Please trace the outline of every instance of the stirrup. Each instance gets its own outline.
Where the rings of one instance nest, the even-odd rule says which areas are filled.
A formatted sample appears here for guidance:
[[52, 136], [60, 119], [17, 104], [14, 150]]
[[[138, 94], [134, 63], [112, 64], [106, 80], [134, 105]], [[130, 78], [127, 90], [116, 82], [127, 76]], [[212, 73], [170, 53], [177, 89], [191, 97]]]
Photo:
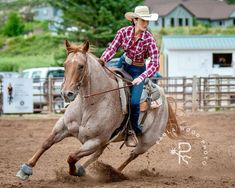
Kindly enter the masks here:
[[128, 147], [136, 147], [136, 146], [138, 142], [135, 132], [133, 130], [129, 130], [127, 134], [127, 139], [126, 137], [125, 145]]

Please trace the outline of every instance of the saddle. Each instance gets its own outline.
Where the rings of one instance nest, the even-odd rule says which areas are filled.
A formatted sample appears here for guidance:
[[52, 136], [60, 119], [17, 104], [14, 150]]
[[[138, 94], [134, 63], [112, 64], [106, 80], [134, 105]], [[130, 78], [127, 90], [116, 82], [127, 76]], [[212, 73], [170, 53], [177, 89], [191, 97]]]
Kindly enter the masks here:
[[[143, 125], [145, 120], [147, 116], [147, 111], [150, 110], [157, 108], [162, 105], [162, 99], [160, 93], [159, 88], [160, 87], [155, 84], [148, 78], [144, 80], [144, 88], [141, 96], [140, 103], [140, 111], [141, 111], [139, 119], [141, 125]], [[119, 141], [122, 139], [124, 134], [124, 143], [127, 145], [125, 146], [134, 147], [136, 144], [131, 145], [127, 143], [128, 134], [132, 131], [133, 131], [130, 125], [129, 118], [129, 104], [130, 94], [129, 89], [125, 88], [123, 88], [119, 90], [120, 94], [120, 100], [122, 109], [122, 113], [126, 116], [125, 117], [120, 127], [115, 130], [111, 137], [109, 142], [115, 141]], [[119, 87], [122, 87], [126, 85], [125, 80], [124, 82], [125, 79], [129, 80], [133, 80], [133, 78], [127, 73], [122, 69], [117, 68], [112, 66], [111, 70], [117, 74], [116, 78]], [[136, 142], [137, 144], [137, 140], [136, 138]]]
[[[143, 112], [147, 111], [149, 109], [153, 109], [158, 107], [162, 105], [162, 101], [159, 89], [159, 87], [148, 78], [146, 78], [144, 82], [144, 88], [141, 96], [140, 103], [140, 111]], [[133, 80], [133, 78], [126, 72], [122, 69], [113, 67], [112, 68], [111, 70], [115, 72], [117, 74], [123, 78], [117, 77], [116, 77], [119, 87], [123, 87], [125, 84], [122, 78], [129, 80]], [[128, 106], [129, 96], [127, 95], [130, 95], [129, 92], [125, 91], [124, 88], [119, 90], [120, 91], [120, 95], [122, 107], [122, 111], [124, 115], [125, 114], [128, 113], [127, 106]]]

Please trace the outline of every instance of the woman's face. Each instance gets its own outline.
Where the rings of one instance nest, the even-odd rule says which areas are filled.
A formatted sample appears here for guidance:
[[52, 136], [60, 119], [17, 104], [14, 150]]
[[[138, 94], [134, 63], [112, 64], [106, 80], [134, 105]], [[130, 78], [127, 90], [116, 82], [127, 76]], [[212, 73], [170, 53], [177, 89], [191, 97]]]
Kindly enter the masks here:
[[150, 22], [139, 18], [136, 18], [134, 21], [136, 29], [143, 31], [146, 31], [148, 27], [149, 23]]

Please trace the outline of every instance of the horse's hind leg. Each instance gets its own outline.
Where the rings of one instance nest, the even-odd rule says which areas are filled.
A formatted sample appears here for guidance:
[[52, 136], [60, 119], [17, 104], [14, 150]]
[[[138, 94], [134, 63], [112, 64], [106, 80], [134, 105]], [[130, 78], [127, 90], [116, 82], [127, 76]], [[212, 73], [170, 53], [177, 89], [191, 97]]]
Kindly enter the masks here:
[[137, 144], [137, 146], [130, 154], [127, 160], [122, 163], [118, 169], [118, 171], [120, 171], [121, 172], [129, 163], [135, 159], [141, 154], [145, 153], [152, 145], [144, 144], [140, 144], [140, 141], [138, 146]]
[[83, 165], [84, 168], [87, 168], [89, 165], [97, 160], [103, 152], [106, 147], [106, 146], [99, 148], [96, 152], [92, 154], [88, 160], [86, 161], [85, 162]]
[[133, 152], [129, 155], [129, 156], [127, 160], [125, 162], [124, 160], [124, 164], [123, 162], [118, 169], [119, 172], [120, 170], [120, 172], [132, 161], [137, 158], [139, 154], [137, 154]]
[[[76, 165], [75, 167], [76, 162], [80, 160], [82, 157], [90, 155], [94, 153], [94, 154], [91, 158], [86, 161], [84, 165], [86, 167], [98, 158], [102, 153], [103, 149], [99, 148], [101, 147], [101, 144], [99, 140], [97, 139], [92, 139], [87, 141], [86, 141], [77, 152], [74, 153], [69, 155], [67, 162], [69, 163], [69, 174], [75, 176], [80, 176], [85, 174], [85, 170], [84, 170], [83, 166], [79, 165], [78, 168], [79, 168], [77, 172], [76, 169]], [[82, 170], [82, 175], [81, 173]]]
[[28, 178], [30, 174], [31, 176], [32, 174], [32, 167], [34, 167], [39, 159], [43, 153], [47, 150], [54, 144], [60, 141], [66, 137], [69, 136], [68, 130], [64, 123], [63, 117], [61, 117], [57, 122], [54, 127], [51, 133], [41, 146], [36, 152], [33, 156], [33, 157], [29, 159], [27, 163], [22, 165], [20, 170], [17, 174], [17, 178], [18, 177], [24, 180]]

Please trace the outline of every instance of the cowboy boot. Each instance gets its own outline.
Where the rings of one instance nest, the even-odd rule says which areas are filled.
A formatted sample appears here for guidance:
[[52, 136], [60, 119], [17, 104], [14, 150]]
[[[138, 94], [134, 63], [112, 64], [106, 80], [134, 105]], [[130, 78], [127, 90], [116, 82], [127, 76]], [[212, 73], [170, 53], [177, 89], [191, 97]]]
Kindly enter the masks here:
[[125, 143], [126, 146], [129, 147], [136, 147], [136, 146], [138, 142], [137, 138], [134, 131], [133, 130], [129, 130], [126, 136], [127, 136]]

